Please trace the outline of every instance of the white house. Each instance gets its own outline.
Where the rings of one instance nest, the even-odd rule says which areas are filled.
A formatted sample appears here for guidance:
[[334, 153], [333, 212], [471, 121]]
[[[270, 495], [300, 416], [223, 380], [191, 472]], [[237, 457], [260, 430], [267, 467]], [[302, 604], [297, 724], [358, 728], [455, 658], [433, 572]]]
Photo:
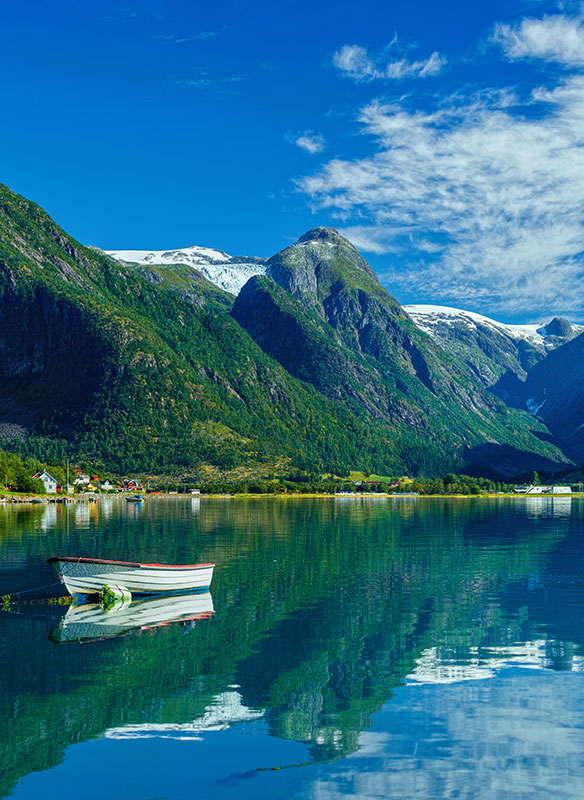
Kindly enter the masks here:
[[42, 481], [47, 494], [57, 494], [57, 480], [53, 477], [45, 470], [41, 473], [36, 473], [33, 477], [33, 479], [38, 479]]

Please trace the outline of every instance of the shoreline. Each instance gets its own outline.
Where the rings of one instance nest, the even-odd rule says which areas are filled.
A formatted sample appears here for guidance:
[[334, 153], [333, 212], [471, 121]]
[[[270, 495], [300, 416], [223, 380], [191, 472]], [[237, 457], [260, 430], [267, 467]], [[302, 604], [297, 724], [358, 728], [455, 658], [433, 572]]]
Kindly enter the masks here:
[[200, 494], [202, 498], [244, 499], [271, 498], [294, 499], [300, 498], [323, 499], [368, 499], [375, 498], [398, 499], [426, 498], [441, 499], [499, 499], [503, 498], [520, 499], [563, 498], [584, 497], [584, 492], [573, 492], [569, 494], [535, 494], [513, 493], [457, 494], [426, 494], [404, 493], [400, 494], [384, 493], [372, 493], [339, 494], [321, 493], [270, 493]]
[[[339, 494], [335, 493], [292, 493], [225, 493], [193, 495], [187, 494], [158, 494], [144, 497], [143, 502], [162, 499], [209, 499], [213, 498], [222, 499], [308, 499], [418, 499], [422, 498], [439, 499], [530, 499], [579, 498], [584, 497], [584, 492], [574, 492], [567, 494], [535, 494], [513, 493], [455, 494], [378, 493], [372, 492]], [[29, 495], [10, 494], [12, 495], [0, 495], [0, 505], [23, 504], [48, 504], [65, 505], [74, 503], [95, 502], [106, 499], [118, 499], [123, 500], [132, 495], [120, 494], [105, 494], [65, 496]]]

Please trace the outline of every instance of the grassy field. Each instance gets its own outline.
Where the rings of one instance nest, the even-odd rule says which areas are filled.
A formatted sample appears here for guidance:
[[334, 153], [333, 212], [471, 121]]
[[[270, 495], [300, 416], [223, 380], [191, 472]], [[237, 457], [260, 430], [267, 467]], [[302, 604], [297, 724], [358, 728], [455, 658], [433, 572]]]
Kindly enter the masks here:
[[366, 481], [386, 483], [390, 483], [396, 480], [399, 480], [401, 484], [413, 483], [413, 478], [409, 478], [408, 476], [387, 476], [374, 474], [367, 476], [362, 472], [356, 471], [351, 471], [348, 480], [353, 481]]

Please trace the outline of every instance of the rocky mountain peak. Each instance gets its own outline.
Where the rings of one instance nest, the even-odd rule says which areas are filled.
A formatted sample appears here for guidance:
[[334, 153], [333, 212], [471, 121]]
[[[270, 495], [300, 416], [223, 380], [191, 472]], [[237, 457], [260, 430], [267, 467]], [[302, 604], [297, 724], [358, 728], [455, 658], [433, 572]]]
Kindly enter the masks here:
[[320, 226], [310, 230], [300, 237], [296, 243], [281, 251], [268, 260], [268, 274], [281, 286], [298, 299], [302, 299], [305, 304], [312, 305], [323, 301], [334, 284], [347, 281], [357, 284], [364, 281], [367, 287], [372, 284], [378, 285], [377, 277], [370, 266], [351, 243], [333, 228]]
[[318, 226], [310, 230], [298, 239], [297, 244], [303, 244], [311, 242], [315, 242], [339, 245], [348, 245], [352, 246], [337, 230], [331, 227]]
[[574, 331], [572, 324], [567, 319], [559, 317], [555, 317], [546, 325], [538, 329], [538, 333], [545, 336], [557, 336], [565, 338], [572, 338]]

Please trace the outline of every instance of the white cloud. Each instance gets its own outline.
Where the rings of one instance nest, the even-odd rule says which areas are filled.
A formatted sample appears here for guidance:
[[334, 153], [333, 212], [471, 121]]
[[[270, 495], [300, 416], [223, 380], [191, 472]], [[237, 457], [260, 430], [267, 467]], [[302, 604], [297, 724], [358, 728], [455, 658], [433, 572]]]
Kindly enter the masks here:
[[584, 20], [581, 16], [573, 17], [554, 15], [539, 19], [525, 18], [516, 26], [500, 24], [495, 27], [494, 40], [501, 45], [506, 56], [512, 60], [530, 58], [541, 59], [573, 66], [584, 66]]
[[380, 255], [398, 251], [398, 249], [393, 243], [396, 238], [400, 235], [408, 232], [409, 228], [387, 228], [382, 225], [378, 226], [364, 226], [357, 225], [353, 226], [343, 227], [338, 226], [339, 233], [349, 240], [357, 249]]
[[512, 92], [502, 104], [499, 92], [486, 92], [483, 97], [462, 98], [459, 93], [430, 111], [410, 110], [403, 101], [392, 106], [373, 101], [359, 112], [363, 132], [376, 138], [376, 152], [368, 157], [354, 160], [332, 159], [317, 173], [302, 180], [300, 186], [317, 206], [327, 208], [344, 221], [349, 238], [370, 252], [400, 252], [399, 268], [389, 269], [385, 276], [390, 285], [402, 284], [426, 297], [458, 299], [510, 312], [584, 312], [584, 76], [574, 75], [550, 90], [539, 89], [531, 94], [528, 107], [514, 105]]
[[418, 77], [422, 78], [437, 74], [442, 70], [446, 63], [446, 59], [437, 52], [433, 52], [426, 60], [410, 62], [404, 59], [388, 63], [385, 68], [385, 77], [392, 79], [400, 79], [412, 77]]
[[358, 45], [346, 45], [333, 54], [333, 64], [347, 76], [357, 80], [371, 80], [375, 75], [376, 69], [374, 63], [369, 57], [366, 49]]
[[413, 62], [403, 58], [396, 60], [387, 60], [387, 56], [383, 54], [371, 55], [364, 47], [356, 45], [346, 45], [333, 54], [333, 63], [344, 75], [358, 82], [371, 81], [380, 79], [391, 80], [399, 80], [407, 78], [422, 78], [437, 74], [446, 65], [446, 59], [437, 52], [433, 52], [427, 59]]
[[293, 139], [294, 143], [299, 147], [309, 153], [314, 154], [321, 152], [325, 146], [325, 141], [322, 135], [313, 133], [312, 131], [307, 131]]

